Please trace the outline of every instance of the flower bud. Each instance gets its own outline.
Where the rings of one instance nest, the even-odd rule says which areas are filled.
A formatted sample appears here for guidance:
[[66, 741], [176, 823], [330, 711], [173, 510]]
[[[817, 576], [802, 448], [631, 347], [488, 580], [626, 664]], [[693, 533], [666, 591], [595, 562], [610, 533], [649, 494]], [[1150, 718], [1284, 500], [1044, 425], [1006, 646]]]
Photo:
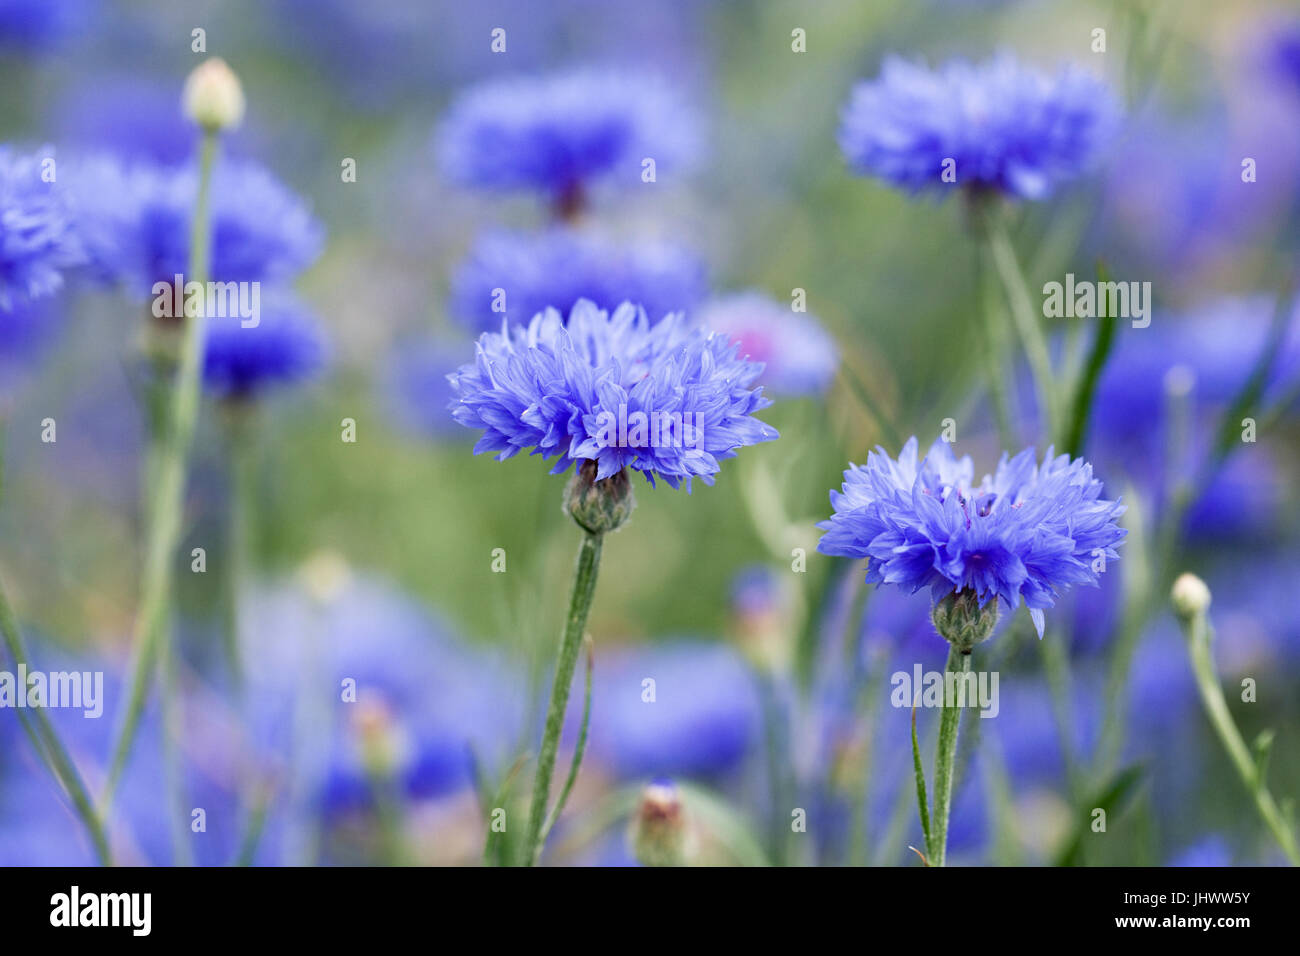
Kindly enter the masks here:
[[245, 100], [241, 85], [236, 75], [221, 58], [210, 58], [191, 71], [184, 85], [182, 97], [182, 105], [185, 116], [207, 131], [214, 132], [235, 127], [242, 121], [245, 108]]
[[630, 836], [633, 853], [641, 865], [660, 867], [686, 865], [693, 852], [693, 840], [679, 791], [672, 781], [658, 778], [644, 788], [633, 820]]
[[931, 612], [932, 622], [938, 633], [965, 654], [969, 654], [975, 645], [986, 640], [992, 635], [999, 618], [998, 600], [995, 595], [981, 608], [976, 593], [968, 589], [949, 593], [934, 605]]
[[323, 607], [333, 604], [350, 586], [352, 576], [350, 568], [345, 558], [337, 551], [326, 549], [313, 553], [298, 570], [299, 581], [313, 601]]
[[604, 479], [596, 480], [597, 464], [594, 460], [585, 460], [580, 463], [565, 489], [564, 509], [580, 527], [592, 534], [601, 534], [615, 530], [626, 522], [635, 507], [635, 501], [628, 472], [624, 469]]
[[1204, 614], [1209, 608], [1211, 601], [1211, 592], [1203, 580], [1191, 573], [1183, 573], [1176, 579], [1171, 590], [1171, 602], [1177, 616], [1186, 620]]

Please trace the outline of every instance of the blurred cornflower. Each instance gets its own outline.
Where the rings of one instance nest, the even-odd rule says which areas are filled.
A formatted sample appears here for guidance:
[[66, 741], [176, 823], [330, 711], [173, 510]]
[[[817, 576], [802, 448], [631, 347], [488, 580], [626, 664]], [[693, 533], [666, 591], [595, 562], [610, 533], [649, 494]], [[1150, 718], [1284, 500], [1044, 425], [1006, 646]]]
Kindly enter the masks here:
[[[245, 604], [246, 624], [240, 631], [250, 656], [255, 647], [259, 666], [248, 674], [251, 703], [246, 718], [258, 764], [275, 779], [290, 785], [285, 798], [301, 803], [296, 812], [336, 821], [341, 815], [376, 809], [389, 785], [403, 801], [433, 800], [466, 792], [472, 784], [476, 760], [488, 773], [502, 770], [523, 720], [524, 675], [499, 656], [463, 645], [442, 621], [380, 580], [353, 575], [337, 556], [318, 555], [302, 569], [302, 588], [277, 585], [257, 589]], [[285, 848], [291, 856], [304, 848]]]
[[52, 294], [63, 285], [65, 271], [84, 262], [84, 251], [75, 225], [67, 191], [58, 179], [46, 171], [55, 169], [52, 155], [37, 153], [21, 153], [8, 146], [0, 146], [0, 311], [10, 311], [18, 304]]
[[641, 182], [643, 159], [654, 159], [657, 173], [686, 163], [696, 151], [698, 135], [693, 111], [663, 79], [653, 75], [586, 68], [548, 77], [522, 77], [491, 81], [466, 91], [452, 104], [436, 135], [436, 148], [443, 172], [459, 184], [498, 190], [533, 189], [549, 196], [565, 214], [582, 207], [586, 190], [597, 180], [608, 179], [630, 185]]
[[1119, 557], [1114, 548], [1126, 534], [1115, 522], [1124, 509], [1118, 502], [1101, 498], [1102, 486], [1084, 460], [1048, 454], [1039, 466], [1032, 447], [1009, 459], [1005, 452], [994, 474], [975, 484], [970, 456], [957, 459], [948, 443], [938, 439], [919, 463], [917, 438], [909, 439], [896, 462], [881, 448], [869, 455], [867, 464], [847, 469], [842, 493], [830, 493], [835, 515], [818, 525], [826, 531], [818, 545], [821, 553], [868, 559], [867, 582], [894, 584], [914, 592], [928, 587], [936, 603], [963, 593], [972, 595], [981, 610], [992, 600], [1014, 610], [1023, 598], [1041, 638], [1044, 626], [1044, 609], [1052, 607], [1058, 594], [1076, 584], [1097, 584], [1099, 567]]
[[463, 363], [467, 348], [466, 343], [437, 341], [421, 343], [400, 341], [393, 347], [389, 361], [390, 373], [379, 384], [385, 405], [390, 408], [402, 426], [426, 437], [462, 437], [466, 434], [453, 418], [451, 407], [456, 394], [448, 379]]
[[[715, 780], [741, 770], [760, 740], [760, 717], [758, 693], [754, 678], [740, 656], [729, 647], [695, 641], [675, 640], [641, 648], [603, 652], [593, 680], [593, 711], [600, 716], [590, 729], [589, 760], [621, 779], [638, 779], [665, 773], [688, 778]], [[648, 677], [655, 681], [651, 692], [644, 683]]]
[[96, 12], [95, 5], [88, 0], [0, 0], [0, 50], [44, 51], [54, 47], [88, 27], [93, 22]]
[[[1195, 539], [1213, 539], [1274, 533], [1284, 497], [1283, 481], [1275, 450], [1263, 442], [1242, 442], [1213, 474], [1203, 474], [1221, 414], [1247, 384], [1269, 342], [1272, 303], [1266, 296], [1216, 300], [1180, 316], [1155, 316], [1148, 328], [1122, 329], [1114, 353], [1098, 380], [1088, 450], [1091, 459], [1104, 474], [1123, 473], [1143, 490], [1157, 512], [1167, 506], [1172, 477], [1202, 474], [1204, 480], [1193, 487], [1183, 529]], [[1300, 325], [1292, 314], [1261, 387], [1260, 409], [1279, 403], [1300, 374]], [[1186, 391], [1180, 398], [1170, 394], [1173, 384]], [[1278, 411], [1294, 414], [1294, 407]]]
[[[228, 774], [214, 773], [207, 750], [183, 740], [178, 765], [170, 771], [164, 764], [161, 741], [166, 731], [157, 707], [147, 709], [140, 728], [141, 745], [132, 757], [106, 825], [115, 861], [125, 865], [177, 865], [189, 860], [202, 865], [230, 865], [239, 849], [239, 805]], [[0, 709], [0, 866], [89, 866], [95, 862], [94, 854], [64, 792], [35, 757], [13, 709]], [[83, 778], [93, 781], [103, 774], [102, 756], [108, 752], [114, 727], [107, 712], [96, 719], [75, 708], [48, 708], [48, 714]], [[45, 651], [40, 666], [50, 672], [104, 674], [99, 704], [114, 700], [123, 690], [122, 672], [114, 660], [93, 656], [72, 657]], [[160, 795], [168, 773], [173, 771], [190, 801], [182, 808]], [[204, 743], [211, 744], [224, 735], [214, 714], [206, 713]], [[191, 807], [203, 807], [204, 831], [192, 831]], [[263, 854], [258, 861], [274, 865], [275, 858]], [[181, 834], [188, 844], [181, 848], [176, 841]]]
[[[171, 282], [188, 269], [190, 223], [197, 186], [197, 170], [191, 166], [167, 167], [145, 163], [125, 164], [111, 157], [94, 157], [68, 170], [68, 182], [76, 197], [78, 221], [94, 268], [104, 279], [123, 283], [134, 295], [148, 296], [155, 282]], [[210, 282], [285, 280], [311, 264], [320, 253], [324, 239], [323, 229], [305, 204], [262, 167], [248, 161], [226, 162], [217, 168], [212, 185], [212, 239]]]
[[204, 354], [203, 382], [206, 391], [226, 399], [250, 399], [270, 387], [290, 384], [310, 378], [320, 371], [326, 359], [326, 344], [318, 321], [302, 303], [290, 293], [276, 290], [263, 295], [258, 324], [246, 327], [240, 316], [209, 316], [205, 327], [206, 343]]
[[952, 185], [1025, 199], [1041, 199], [1049, 195], [1057, 184], [1081, 175], [1113, 128], [1118, 114], [1115, 99], [1103, 82], [1069, 66], [1050, 76], [1023, 65], [1006, 53], [982, 64], [954, 60], [936, 71], [892, 55], [884, 60], [879, 79], [857, 84], [843, 113], [839, 137], [840, 148], [854, 170], [911, 191], [940, 191]]
[[504, 315], [513, 324], [524, 323], [550, 306], [564, 313], [579, 299], [588, 299], [604, 310], [612, 310], [625, 301], [642, 306], [652, 320], [694, 306], [707, 291], [704, 264], [687, 250], [671, 242], [645, 240], [623, 245], [606, 236], [563, 228], [554, 228], [535, 235], [501, 232], [481, 236], [453, 276], [451, 310], [457, 318], [474, 332], [496, 331]]
[[180, 164], [194, 153], [193, 128], [177, 110], [176, 93], [170, 84], [155, 76], [96, 72], [61, 93], [51, 108], [50, 121], [57, 134], [57, 141], [78, 152], [107, 151], [125, 159], [143, 159], [165, 164]]
[[698, 320], [704, 327], [739, 342], [741, 354], [765, 366], [759, 382], [777, 395], [796, 396], [824, 394], [831, 384], [838, 364], [838, 351], [833, 339], [812, 316], [797, 312], [759, 292], [747, 292], [718, 299], [704, 306], [698, 314]]
[[1167, 866], [1184, 868], [1229, 867], [1233, 865], [1233, 853], [1227, 841], [1220, 834], [1210, 834], [1175, 855], [1168, 861]]
[[10, 310], [0, 309], [0, 404], [6, 398], [15, 382], [24, 379], [33, 372], [33, 360], [41, 355], [45, 347], [54, 337], [63, 320], [65, 304], [63, 297], [55, 296], [32, 303], [17, 304]]
[[735, 343], [689, 324], [681, 312], [651, 323], [644, 310], [626, 303], [609, 313], [582, 299], [571, 310], [567, 325], [558, 311], [550, 308], [527, 323], [480, 336], [475, 361], [449, 377], [458, 398], [453, 413], [460, 424], [485, 431], [474, 452], [494, 451], [502, 461], [530, 448], [547, 459], [559, 456], [551, 474], [563, 473], [577, 461], [595, 461], [597, 482], [629, 468], [641, 472], [652, 485], [658, 477], [674, 488], [684, 481], [689, 492], [693, 477], [712, 485], [720, 460], [734, 457], [739, 448], [778, 438], [776, 431], [752, 415], [771, 404], [754, 384], [763, 367], [738, 357]]

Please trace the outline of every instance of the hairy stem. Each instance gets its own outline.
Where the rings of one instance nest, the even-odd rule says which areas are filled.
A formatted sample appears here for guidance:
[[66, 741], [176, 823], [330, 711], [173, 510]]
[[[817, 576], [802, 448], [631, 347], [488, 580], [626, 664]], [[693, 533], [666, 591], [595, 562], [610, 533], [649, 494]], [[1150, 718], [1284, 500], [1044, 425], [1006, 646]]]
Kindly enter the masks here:
[[[526, 865], [535, 865], [539, 862], [545, 838], [543, 829], [547, 814], [551, 784], [570, 693], [588, 615], [594, 595], [604, 534], [585, 532], [579, 551], [566, 623], [562, 636], [533, 787], [528, 836], [526, 844]], [[580, 753], [575, 753], [574, 760], [580, 760]]]
[[[934, 810], [931, 823], [932, 842], [929, 861], [931, 866], [945, 866], [946, 846], [954, 778], [954, 773], [961, 708], [956, 705], [955, 694], [950, 697], [947, 687], [948, 682], [945, 676], [945, 690], [944, 705], [941, 715], [936, 757], [934, 797]], [[970, 670], [970, 653], [963, 654], [955, 645], [950, 645], [946, 666], [946, 673], [964, 673]]]

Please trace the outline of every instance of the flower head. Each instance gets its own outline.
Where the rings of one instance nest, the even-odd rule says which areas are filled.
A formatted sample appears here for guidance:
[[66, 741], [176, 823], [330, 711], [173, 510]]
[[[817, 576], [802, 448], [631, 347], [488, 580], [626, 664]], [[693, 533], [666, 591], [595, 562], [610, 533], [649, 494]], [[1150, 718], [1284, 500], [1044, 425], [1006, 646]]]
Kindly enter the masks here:
[[467, 260], [458, 268], [452, 283], [452, 312], [475, 333], [497, 329], [503, 316], [513, 323], [524, 323], [550, 306], [565, 311], [577, 300], [584, 297], [607, 311], [626, 301], [641, 305], [652, 319], [662, 318], [667, 312], [684, 310], [702, 299], [705, 289], [705, 268], [698, 258], [683, 248], [668, 242], [643, 242], [621, 245], [597, 234], [586, 234], [558, 227], [536, 235], [501, 232], [487, 235], [476, 242]]
[[[105, 279], [122, 282], [135, 294], [147, 296], [155, 282], [169, 282], [188, 270], [190, 224], [197, 187], [197, 171], [193, 166], [167, 167], [144, 163], [128, 166], [105, 156], [78, 165], [69, 175], [69, 183], [76, 195], [78, 219], [94, 267]], [[261, 166], [244, 160], [220, 163], [213, 177], [211, 211], [213, 234], [209, 280], [218, 282], [282, 280], [291, 277], [313, 262], [323, 246], [323, 229], [304, 203]]]
[[[885, 59], [879, 79], [857, 85], [843, 114], [838, 142], [854, 170], [911, 191], [939, 190], [950, 184], [991, 190], [1022, 199], [1044, 199], [1058, 183], [1080, 175], [1112, 128], [1118, 111], [1108, 87], [1086, 73], [1067, 67], [1051, 77], [1024, 66], [1007, 54], [980, 65], [954, 60], [936, 72], [893, 56]], [[954, 161], [953, 181], [942, 177]]]
[[449, 377], [457, 396], [453, 417], [464, 426], [485, 430], [474, 452], [495, 451], [501, 461], [529, 448], [546, 458], [559, 457], [551, 473], [562, 473], [579, 460], [597, 461], [596, 481], [605, 479], [628, 467], [642, 472], [652, 484], [657, 476], [673, 487], [697, 477], [710, 485], [722, 459], [734, 457], [738, 448], [778, 438], [776, 431], [752, 416], [770, 403], [753, 384], [763, 367], [738, 357], [736, 344], [689, 324], [680, 312], [650, 323], [643, 309], [626, 303], [609, 313], [582, 299], [572, 308], [567, 325], [558, 311], [550, 308], [523, 325], [480, 336], [475, 361]]
[[323, 367], [326, 356], [324, 337], [317, 321], [297, 299], [287, 292], [274, 292], [263, 299], [257, 324], [245, 326], [240, 316], [210, 316], [205, 325], [206, 339], [203, 374], [204, 389], [223, 398], [249, 398], [272, 386], [293, 383], [312, 377]]
[[65, 270], [83, 263], [84, 253], [74, 226], [68, 198], [60, 183], [46, 180], [43, 155], [17, 153], [8, 147], [0, 146], [0, 311], [10, 311], [18, 304], [49, 295], [62, 287]]
[[748, 292], [727, 297], [705, 307], [698, 318], [703, 326], [739, 341], [742, 354], [765, 365], [760, 382], [778, 394], [794, 396], [823, 394], [829, 387], [838, 365], [838, 354], [834, 341], [815, 319], [806, 314], [798, 313], [760, 293]]
[[935, 603], [961, 590], [973, 592], [981, 609], [994, 598], [1013, 610], [1023, 597], [1041, 638], [1047, 609], [1061, 592], [1076, 584], [1096, 584], [1104, 561], [1119, 558], [1114, 548], [1127, 533], [1115, 524], [1124, 506], [1101, 497], [1102, 487], [1085, 461], [1048, 453], [1040, 466], [1031, 447], [1012, 458], [1004, 454], [994, 474], [975, 484], [970, 456], [957, 459], [947, 443], [938, 439], [919, 463], [917, 440], [913, 436], [895, 461], [881, 448], [869, 455], [867, 464], [847, 469], [842, 493], [830, 493], [835, 515], [818, 526], [827, 531], [818, 546], [821, 553], [868, 559], [867, 582], [898, 585], [914, 592], [928, 586]]
[[515, 78], [493, 81], [467, 91], [453, 105], [438, 131], [436, 146], [444, 173], [458, 183], [492, 189], [533, 189], [559, 197], [579, 191], [596, 179], [610, 177], [630, 183], [640, 182], [642, 159], [653, 158], [659, 171], [685, 162], [695, 150], [695, 126], [690, 109], [658, 77], [600, 70], [583, 70], [542, 78]]

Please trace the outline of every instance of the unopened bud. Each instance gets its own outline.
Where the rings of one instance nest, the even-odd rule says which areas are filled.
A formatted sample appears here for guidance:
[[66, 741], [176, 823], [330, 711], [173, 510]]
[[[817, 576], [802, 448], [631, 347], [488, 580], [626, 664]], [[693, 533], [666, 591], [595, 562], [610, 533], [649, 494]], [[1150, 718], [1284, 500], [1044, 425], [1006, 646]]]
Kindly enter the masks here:
[[241, 85], [236, 75], [221, 58], [210, 58], [191, 71], [184, 85], [182, 97], [183, 113], [205, 130], [214, 132], [235, 127], [242, 121], [245, 109], [245, 100]]
[[1191, 573], [1183, 573], [1176, 579], [1171, 590], [1171, 602], [1176, 615], [1183, 619], [1190, 619], [1203, 614], [1208, 610], [1211, 602], [1211, 592], [1203, 580]]
[[669, 779], [658, 779], [648, 784], [643, 790], [632, 824], [630, 837], [634, 855], [643, 866], [661, 867], [686, 865], [693, 852], [693, 838], [678, 788]]
[[615, 530], [626, 522], [635, 507], [635, 500], [627, 470], [623, 469], [607, 478], [596, 480], [597, 464], [594, 460], [583, 460], [566, 487], [564, 509], [580, 527], [592, 534], [601, 534]]
[[931, 612], [932, 622], [938, 633], [965, 654], [969, 654], [976, 644], [988, 639], [992, 635], [999, 618], [998, 600], [995, 595], [981, 607], [977, 595], [968, 588], [948, 594], [934, 605]]

